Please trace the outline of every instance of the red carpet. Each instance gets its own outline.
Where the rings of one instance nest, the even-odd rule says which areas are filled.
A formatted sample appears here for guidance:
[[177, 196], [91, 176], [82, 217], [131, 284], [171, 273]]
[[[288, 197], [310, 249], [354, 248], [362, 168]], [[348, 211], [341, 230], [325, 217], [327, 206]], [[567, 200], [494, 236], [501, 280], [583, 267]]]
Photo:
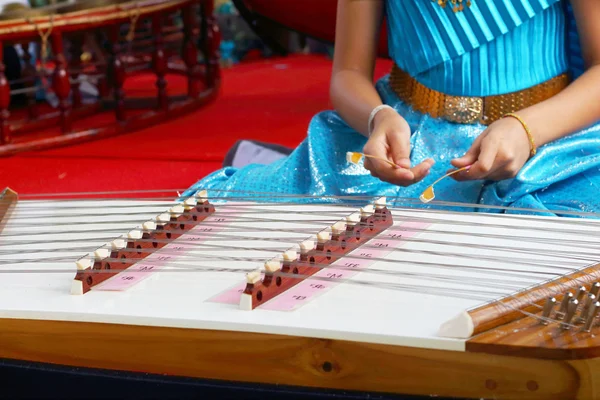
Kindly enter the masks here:
[[[321, 56], [300, 56], [253, 61], [223, 71], [223, 88], [217, 101], [203, 109], [176, 120], [122, 136], [43, 152], [25, 153], [13, 157], [0, 159], [0, 188], [8, 186], [22, 194], [179, 188], [186, 188], [207, 174], [219, 168], [226, 151], [239, 139], [253, 139], [278, 143], [294, 148], [305, 136], [308, 123], [316, 112], [331, 108], [328, 95], [331, 61]], [[155, 88], [151, 78], [132, 81], [128, 84]], [[383, 61], [378, 66], [377, 77], [389, 71], [389, 62]]]

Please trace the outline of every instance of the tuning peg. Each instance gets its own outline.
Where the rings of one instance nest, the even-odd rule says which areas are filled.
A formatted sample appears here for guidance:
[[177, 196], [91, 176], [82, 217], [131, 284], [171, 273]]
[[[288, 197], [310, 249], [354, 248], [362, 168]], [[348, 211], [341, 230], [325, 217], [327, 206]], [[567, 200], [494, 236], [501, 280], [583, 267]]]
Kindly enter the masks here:
[[582, 309], [579, 317], [576, 322], [580, 323], [584, 323], [589, 312], [590, 307], [594, 304], [596, 300], [596, 296], [592, 295], [594, 294], [589, 293], [587, 297], [586, 301]]
[[553, 297], [549, 297], [546, 302], [543, 309], [542, 315], [543, 319], [541, 320], [541, 324], [548, 325], [548, 320], [554, 307], [556, 304], [556, 299]]
[[589, 332], [593, 326], [595, 319], [598, 314], [600, 310], [600, 301], [596, 301], [590, 306], [586, 316], [585, 322], [583, 328], [584, 331]]
[[579, 301], [576, 299], [572, 299], [569, 303], [567, 309], [567, 311], [564, 318], [562, 328], [566, 330], [570, 329], [571, 320], [572, 320], [576, 312], [579, 305]]
[[561, 318], [566, 314], [569, 302], [574, 297], [573, 293], [569, 292], [564, 295], [564, 296], [561, 302], [560, 307], [557, 314], [557, 318]]

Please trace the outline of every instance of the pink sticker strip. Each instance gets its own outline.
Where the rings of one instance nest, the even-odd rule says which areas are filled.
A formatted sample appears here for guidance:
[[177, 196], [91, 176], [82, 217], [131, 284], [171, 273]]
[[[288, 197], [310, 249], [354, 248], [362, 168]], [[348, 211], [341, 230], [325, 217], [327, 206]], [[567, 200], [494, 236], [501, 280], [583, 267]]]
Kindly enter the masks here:
[[240, 297], [244, 290], [246, 286], [246, 282], [242, 282], [220, 293], [213, 297], [208, 300], [210, 302], [226, 304], [239, 304], [240, 300]]
[[[307, 279], [257, 308], [278, 311], [291, 311], [305, 304], [341, 283], [339, 279], [348, 279], [354, 276], [374, 263], [372, 259], [382, 258], [405, 244], [400, 238], [417, 236], [421, 231], [427, 228], [430, 224], [421, 222], [407, 222], [400, 225], [396, 225], [388, 229], [382, 234], [368, 242], [369, 249], [358, 248], [348, 254], [358, 258], [342, 258], [331, 264], [330, 268], [324, 268], [312, 276], [331, 280], [315, 279]], [[247, 283], [242, 282], [212, 298], [208, 301], [229, 304], [239, 304], [241, 294]], [[335, 266], [341, 266], [343, 269], [336, 269]]]
[[[233, 213], [228, 213], [227, 216], [213, 214], [174, 241], [170, 243], [154, 253], [152, 253], [142, 260], [127, 269], [93, 288], [93, 290], [112, 291], [123, 291], [140, 282], [149, 276], [155, 271], [162, 269], [169, 260], [176, 258], [178, 254], [187, 250], [192, 250], [195, 246], [188, 242], [202, 243], [212, 233], [219, 232], [230, 220]], [[203, 222], [210, 223], [218, 223], [219, 227], [211, 226], [203, 226]]]

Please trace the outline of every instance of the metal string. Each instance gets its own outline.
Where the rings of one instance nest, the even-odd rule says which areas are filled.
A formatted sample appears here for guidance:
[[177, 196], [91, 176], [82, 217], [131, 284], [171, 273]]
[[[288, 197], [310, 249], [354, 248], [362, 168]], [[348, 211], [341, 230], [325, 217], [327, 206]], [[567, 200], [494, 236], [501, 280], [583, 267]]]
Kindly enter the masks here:
[[[194, 225], [201, 224], [204, 226], [217, 227], [221, 225], [226, 225], [226, 231], [238, 230], [246, 232], [252, 231], [252, 229], [247, 227], [236, 228], [230, 221], [265, 222], [276, 222], [315, 225], [319, 223], [325, 224], [323, 228], [327, 227], [337, 221], [333, 219], [329, 220], [305, 220], [261, 218], [238, 216], [227, 216], [227, 221], [223, 223], [216, 222], [196, 221], [198, 222], [191, 221], [183, 222], [182, 225]], [[401, 216], [399, 219], [405, 222], [420, 222], [427, 221], [433, 223], [451, 224], [465, 226], [481, 226], [481, 223], [471, 222], [452, 221], [441, 219], [430, 219], [426, 217], [409, 217]], [[127, 223], [136, 224], [140, 222], [139, 220], [120, 220], [116, 221], [90, 221], [76, 222], [77, 226], [94, 225], [119, 224]], [[42, 223], [11, 224], [12, 227], [33, 227], [58, 226], [71, 226], [76, 223], [72, 221], [59, 223], [54, 222]], [[588, 235], [594, 236], [592, 231], [586, 231], [566, 230], [563, 228], [557, 228], [553, 229], [543, 228], [547, 232], [554, 232], [579, 234], [584, 232]], [[5, 237], [12, 237], [36, 234], [47, 234], [56, 233], [56, 231], [39, 232], [34, 231], [30, 232], [5, 234], [0, 234], [0, 238]], [[492, 224], [486, 223], [485, 225], [491, 228], [515, 228], [504, 225]], [[278, 231], [281, 229], [264, 227], [256, 231]], [[520, 230], [536, 232], [540, 230], [533, 228], [525, 228]], [[191, 211], [190, 215], [202, 216], [206, 214]], [[287, 232], [292, 232], [301, 233], [297, 228]], [[511, 235], [510, 238], [522, 238]], [[433, 230], [422, 229], [426, 231], [432, 232]], [[62, 232], [65, 233], [72, 233], [72, 231]]]
[[[537, 255], [550, 255], [567, 259], [586, 261], [595, 261], [599, 254], [593, 253], [575, 253], [557, 250], [547, 250], [523, 249], [509, 246], [471, 244], [469, 246], [474, 248], [494, 250], [506, 250], [518, 253]], [[21, 250], [0, 250], [0, 255], [25, 254], [56, 252], [66, 252], [75, 251], [80, 252], [88, 248], [92, 251], [97, 247], [83, 246], [47, 249], [32, 249], [31, 247]], [[456, 242], [450, 241], [399, 237], [401, 238], [391, 238], [385, 239], [386, 241], [407, 242], [456, 246]], [[161, 239], [137, 239], [136, 243], [171, 243], [173, 240]], [[178, 241], [181, 243], [187, 243], [195, 247], [208, 247], [215, 248], [216, 246], [198, 242], [190, 239], [189, 241]], [[129, 252], [127, 251], [136, 252], [143, 251], [150, 254], [160, 251], [164, 249], [155, 248], [157, 249], [121, 249], [121, 251]], [[250, 250], [250, 248], [235, 246], [218, 246], [223, 250]], [[215, 234], [224, 239], [243, 240], [247, 240], [247, 237], [234, 236]], [[379, 247], [377, 247], [366, 242], [360, 248], [375, 249]], [[289, 248], [283, 248], [279, 250], [267, 249], [269, 250], [283, 252]], [[404, 249], [397, 248], [392, 251], [404, 251]], [[286, 240], [286, 242], [293, 243], [294, 241]], [[376, 234], [370, 238], [378, 237]], [[589, 257], [583, 257], [580, 255], [586, 255]], [[262, 240], [262, 238], [258, 238], [255, 240]], [[74, 240], [68, 240], [69, 243]]]
[[[291, 223], [302, 224], [309, 224], [313, 225], [317, 223], [332, 224], [338, 220], [332, 219], [307, 220], [289, 219], [283, 219], [248, 217], [237, 215], [228, 217], [227, 225], [231, 225], [230, 221], [273, 222]], [[464, 226], [480, 226], [481, 223], [466, 221], [454, 221], [443, 219], [418, 216], [409, 216], [402, 215], [399, 219], [405, 222], [420, 222], [443, 223]], [[72, 221], [68, 222], [26, 223], [17, 223], [11, 222], [11, 227], [25, 227], [32, 226], [36, 227], [55, 226], [66, 226], [73, 225]], [[561, 227], [555, 228], [544, 228], [545, 231], [554, 232], [579, 234], [584, 232], [589, 235], [594, 236], [600, 236], [600, 232], [596, 232], [584, 230], [567, 230]], [[77, 222], [77, 225], [96, 225], [116, 223], [130, 223], [132, 224], [139, 223], [139, 220], [100, 221], [87, 221]], [[484, 223], [487, 226], [493, 228], [501, 227], [506, 228], [511, 226], [499, 224]], [[533, 228], [521, 228], [521, 230], [536, 232], [540, 230]], [[198, 212], [190, 212], [189, 215], [201, 216], [206, 214]], [[254, 212], [263, 215], [267, 213], [258, 210]], [[190, 221], [185, 224], [194, 224], [194, 222]], [[128, 216], [132, 214], [119, 214], [124, 216]], [[94, 214], [96, 217], [105, 215]], [[280, 214], [282, 211], [277, 212], [271, 212]], [[595, 225], [600, 228], [600, 223]], [[67, 216], [73, 218], [75, 215]], [[303, 215], [310, 215], [308, 212]], [[142, 213], [145, 215], [150, 213]], [[197, 222], [202, 223], [203, 221]]]
[[[454, 223], [457, 221], [453, 221], [443, 220], [442, 222], [449, 224], [450, 223]], [[578, 233], [582, 233], [582, 231], [575, 231]], [[280, 222], [290, 222], [288, 221], [277, 221]], [[562, 229], [561, 232], [564, 232], [564, 229]], [[590, 232], [586, 232], [587, 234], [592, 233]], [[460, 205], [464, 207], [464, 205], [462, 204]], [[360, 270], [363, 272], [364, 272], [364, 270]], [[435, 288], [438, 290], [439, 290], [439, 288]], [[544, 212], [547, 212], [545, 209]], [[530, 211], [532, 210], [528, 210], [526, 211]], [[308, 222], [309, 224], [312, 222]], [[501, 227], [505, 227], [507, 226], [503, 226]], [[480, 258], [482, 257], [478, 257], [476, 258]], [[485, 206], [488, 208], [490, 207]], [[419, 287], [422, 288], [422, 286]], [[490, 215], [485, 215], [488, 216]], [[52, 232], [55, 233], [57, 232]], [[401, 249], [404, 250], [406, 249]], [[289, 205], [288, 203], [287, 205]], [[405, 211], [404, 209], [403, 211]], [[120, 220], [119, 222], [121, 222]], [[264, 230], [263, 228], [262, 230]], [[534, 228], [533, 230], [535, 230]], [[397, 248], [396, 250], [398, 250]], [[337, 268], [339, 268], [338, 266]], [[314, 225], [314, 222], [313, 223]], [[39, 273], [39, 270], [38, 271]]]
[[[456, 244], [451, 242], [433, 241], [427, 241], [416, 239], [404, 238], [405, 241], [415, 241], [426, 242], [441, 244]], [[528, 265], [542, 265], [552, 267], [560, 268], [560, 266], [550, 265], [546, 264], [532, 263], [528, 263]], [[266, 221], [273, 222], [290, 222], [285, 220], [276, 220], [272, 219]], [[536, 254], [534, 251], [528, 250], [517, 250], [523, 252]], [[432, 254], [442, 255], [447, 255], [447, 253], [434, 252]], [[310, 224], [314, 224], [314, 221], [301, 221], [301, 222]], [[458, 256], [463, 256], [465, 255], [454, 253], [450, 253], [451, 255]], [[430, 254], [433, 252], [426, 251], [419, 251], [426, 254]], [[61, 249], [52, 249], [52, 251], [61, 251]], [[577, 259], [583, 259], [585, 258], [579, 257], [571, 257]], [[40, 250], [40, 252], [48, 252], [47, 248], [46, 250]], [[509, 249], [514, 251], [518, 249], [511, 248]], [[402, 250], [406, 251], [406, 249], [395, 249], [403, 251]], [[71, 250], [80, 250], [78, 248]], [[443, 220], [444, 223], [449, 221]], [[11, 254], [15, 254], [14, 250]], [[267, 220], [263, 218], [262, 221]], [[573, 270], [566, 268], [570, 271]], [[30, 254], [33, 251], [29, 251]], [[481, 247], [486, 247], [485, 245]], [[481, 258], [480, 256], [476, 258]], [[503, 248], [506, 249], [506, 247]]]
[[[415, 228], [406, 226], [402, 226], [402, 231], [415, 232], [440, 233], [446, 235], [476, 237], [494, 239], [515, 239], [534, 243], [549, 244], [559, 244], [588, 249], [600, 249], [600, 244], [596, 241], [588, 241], [571, 239], [539, 238], [532, 237], [472, 232], [458, 232], [429, 228]], [[210, 235], [218, 238], [225, 237], [231, 240], [261, 240], [274, 241], [297, 242], [304, 240], [307, 237], [289, 237], [285, 240], [280, 238], [257, 238], [242, 236], [222, 235], [215, 232]], [[66, 242], [72, 242], [72, 239], [52, 240], [31, 240], [11, 239], [10, 241], [0, 242], [0, 247], [26, 244], [30, 245], [37, 244], [46, 244]], [[52, 234], [81, 233], [81, 231], [49, 231], [45, 232], [30, 231], [16, 235], [5, 234], [0, 236], [8, 237], [27, 236], [41, 234]], [[106, 236], [102, 236], [79, 238], [77, 242], [97, 241], [99, 239], [115, 239], [114, 235]], [[122, 229], [114, 229], [86, 230], [86, 232], [107, 232], [122, 233]], [[190, 231], [173, 229], [169, 232], [176, 233], [186, 233]], [[417, 240], [411, 238], [401, 238], [406, 241]], [[210, 238], [203, 238], [203, 241], [215, 240]], [[123, 221], [114, 221], [113, 223], [118, 224]], [[196, 224], [190, 221], [184, 224]], [[446, 220], [439, 220], [443, 222], [449, 222]], [[203, 222], [206, 226], [209, 223]], [[71, 224], [78, 224], [74, 222]]]
[[[350, 200], [354, 202], [361, 201], [367, 203], [381, 196], [351, 195], [317, 195], [295, 194], [284, 194], [276, 192], [266, 192], [210, 189], [211, 193], [245, 193], [248, 195], [242, 196], [215, 196], [211, 195], [208, 199], [229, 201], [236, 200], [243, 200], [248, 201], [260, 199], [265, 203], [265, 200], [284, 199], [322, 199], [324, 202], [328, 200], [335, 202], [342, 200]], [[550, 213], [560, 215], [567, 215], [600, 218], [600, 213], [584, 211], [559, 210], [527, 208], [508, 206], [500, 206], [471, 203], [464, 203], [432, 200], [429, 205], [452, 207], [482, 209], [505, 211], [536, 212], [546, 214]], [[169, 189], [91, 192], [56, 193], [36, 194], [32, 194], [21, 196], [26, 198], [33, 197], [50, 197], [97, 196], [106, 195], [111, 196], [123, 194], [156, 193], [182, 192], [188, 189]], [[76, 199], [82, 201], [149, 200], [155, 199], [164, 201], [164, 197], [142, 198], [137, 197], [131, 198], [113, 198], [104, 199], [102, 198], [88, 199]], [[422, 204], [418, 199], [396, 196], [385, 196], [389, 200], [395, 203], [402, 202], [413, 204]], [[63, 200], [50, 200], [53, 201], [71, 201], [74, 199], [65, 199]], [[306, 205], [306, 202], [299, 202], [298, 205]], [[293, 203], [287, 202], [288, 205]]]
[[[439, 251], [398, 248], [393, 248], [391, 252], [400, 252], [447, 256], [452, 256], [461, 258], [478, 259], [484, 259], [494, 261], [500, 258], [504, 260], [513, 261], [521, 265], [542, 266], [572, 271], [572, 269], [561, 265], [549, 264], [544, 262], [524, 261], [520, 259], [503, 256], [466, 255], [461, 253]], [[587, 258], [576, 256], [570, 256], [567, 253], [554, 250], [550, 251], [540, 251], [524, 249], [519, 249], [508, 246], [478, 245], [469, 245], [477, 248], [493, 250], [508, 250], [519, 253], [538, 255], [548, 255], [561, 256], [567, 259], [587, 261], [595, 261], [595, 258]], [[63, 247], [65, 248], [42, 249], [4, 250], [0, 250], [0, 256], [5, 255], [27, 254], [61, 252], [80, 252], [86, 249], [83, 247]], [[237, 250], [243, 250], [268, 251], [276, 253], [281, 253], [288, 249], [263, 249], [233, 246], [218, 246], [201, 243], [190, 240], [182, 243], [187, 243], [191, 244], [193, 248], [190, 252], [199, 251], [198, 247], [208, 249], [219, 248], [226, 251]], [[431, 244], [452, 245], [456, 246], [455, 242], [425, 239], [404, 238], [392, 238], [385, 241], [412, 242]], [[125, 252], [151, 254], [164, 251], [166, 249], [143, 249], [125, 248], [118, 251]], [[155, 242], [168, 243], [173, 242], [168, 240], [139, 239], [135, 241], [149, 243]], [[359, 247], [363, 249], [377, 249], [378, 247], [367, 242]], [[258, 257], [256, 258], [247, 258], [242, 261], [264, 261], [264, 257]], [[343, 258], [356, 259], [361, 257], [359, 257], [348, 254]], [[4, 262], [0, 257], [0, 265], [4, 265], [11, 262]], [[227, 235], [219, 235], [224, 239], [228, 238]], [[236, 237], [236, 239], [244, 240], [244, 237]], [[322, 251], [320, 255], [326, 255]]]
[[[465, 265], [422, 261], [411, 261], [373, 257], [363, 257], [349, 254], [341, 257], [345, 260], [368, 260], [374, 262], [392, 263], [396, 266], [405, 265], [419, 265], [424, 267], [463, 270], [472, 270], [484, 273], [491, 273], [506, 276], [515, 276], [533, 279], [539, 279], [539, 275], [557, 276], [562, 274], [540, 271], [523, 271], [518, 269], [481, 267]], [[161, 249], [138, 249], [128, 248], [119, 250], [126, 253], [148, 254], [159, 253], [166, 256], [175, 256], [179, 259], [193, 261], [198, 261], [200, 256], [201, 261], [209, 260], [216, 261], [264, 262], [266, 257], [262, 256], [250, 257], [241, 257], [206, 255], [197, 252], [198, 248], [184, 253], [165, 248]], [[283, 252], [278, 249], [208, 245], [197, 244], [206, 248], [210, 251], [219, 250], [224, 251], [239, 250], [265, 252], [279, 254]], [[62, 261], [74, 261], [71, 257], [63, 256], [59, 257], [43, 257], [31, 259], [4, 260], [0, 262], [1, 266], [29, 263], [37, 261], [51, 262]], [[110, 263], [114, 262], [123, 263], [124, 259], [109, 257], [102, 260]], [[312, 251], [314, 256], [328, 256], [328, 253], [321, 251]], [[130, 261], [146, 263], [152, 262], [144, 258], [139, 259], [129, 259]], [[326, 267], [331, 264], [321, 264], [316, 262], [309, 265], [316, 267]], [[576, 269], [557, 266], [547, 266], [553, 268], [573, 271]], [[81, 254], [75, 247], [72, 251]], [[368, 267], [359, 271], [369, 271]], [[361, 250], [366, 246], [360, 246]], [[21, 254], [28, 254], [26, 251]]]
[[[552, 318], [542, 316], [516, 308], [501, 301], [507, 298], [514, 297], [514, 295], [505, 296], [498, 300], [489, 298], [490, 291], [472, 290], [466, 293], [460, 289], [430, 286], [424, 285], [414, 285], [384, 282], [376, 282], [353, 279], [336, 278], [331, 276], [325, 277], [310, 275], [294, 274], [279, 272], [278, 276], [303, 280], [330, 281], [365, 286], [374, 286], [378, 288], [392, 290], [397, 290], [422, 294], [427, 294], [475, 300], [491, 303], [497, 303], [502, 307], [519, 312], [526, 316], [542, 321], [552, 322], [556, 322], [569, 327], [577, 327], [577, 325]], [[200, 266], [183, 268], [167, 268], [154, 271], [151, 273], [160, 272], [189, 272], [193, 271], [214, 272], [245, 273], [252, 271], [252, 269], [234, 268], [223, 268]], [[14, 270], [13, 273], [73, 273], [73, 270], [69, 269], [37, 270], [25, 269], [23, 270]], [[90, 274], [106, 272], [99, 270], [90, 270]], [[534, 303], [528, 304], [536, 307], [540, 310], [542, 307]], [[124, 269], [122, 270], [110, 270], [113, 272], [128, 271], [132, 270]], [[0, 274], [5, 273], [1, 269]]]
[[[427, 274], [404, 271], [396, 271], [374, 268], [359, 269], [358, 272], [379, 275], [389, 275], [397, 277], [420, 278], [426, 277], [429, 280], [445, 281], [450, 282], [465, 283], [461, 277], [441, 274]], [[468, 285], [472, 285], [496, 289], [504, 287], [505, 289], [516, 290], [522, 288], [522, 282], [518, 281], [502, 279], [474, 278], [469, 278]], [[176, 260], [169, 261], [169, 265], [176, 265], [175, 270], [179, 272], [193, 270], [198, 266], [202, 267], [202, 265], [187, 260], [194, 260], [191, 256], [180, 257]], [[20, 269], [10, 270], [10, 272], [17, 273], [40, 273], [45, 274], [52, 273], [63, 272], [73, 273], [74, 269], [57, 269], [49, 268], [44, 270], [32, 269]], [[358, 271], [351, 267], [340, 265], [333, 266], [328, 264], [313, 263], [309, 266], [323, 270], [331, 269], [335, 270]], [[113, 273], [126, 271], [135, 273], [135, 270], [131, 270], [127, 268], [112, 268], [112, 263], [110, 271], [102, 270], [92, 270], [105, 273], [109, 272]], [[238, 272], [238, 268], [221, 268], [219, 272], [229, 272], [233, 271]], [[117, 264], [123, 260], [116, 258], [110, 258], [105, 261]], [[174, 267], [157, 269], [158, 272], [164, 271], [169, 273]], [[257, 269], [240, 269], [247, 273]], [[151, 262], [140, 260], [144, 264], [151, 264]], [[0, 273], [7, 273], [7, 270], [0, 269]], [[231, 257], [230, 261], [236, 261], [236, 257]], [[374, 282], [376, 284], [381, 282]]]
[[[424, 250], [419, 250], [400, 248], [396, 248], [392, 251], [447, 256], [452, 256], [479, 260], [484, 259], [494, 261], [500, 258], [504, 260], [516, 262], [522, 265], [539, 266], [543, 266], [557, 268], [565, 268], [558, 265], [545, 263], [545, 262], [526, 261], [516, 258], [511, 258], [504, 255], [499, 256], [468, 255], [461, 253]], [[24, 250], [8, 250], [0, 251], [0, 254], [15, 254], [28, 253], [26, 254], [84, 250], [83, 248], [51, 249], [33, 249], [29, 248]], [[470, 245], [472, 246], [484, 249], [485, 248], [495, 250], [508, 250], [528, 254], [551, 254], [556, 255], [556, 251], [537, 252], [534, 250], [520, 249], [508, 246], [476, 245]], [[438, 240], [406, 238], [398, 237], [400, 238], [385, 238], [389, 241], [408, 241], [433, 244], [443, 244], [456, 246], [455, 242], [442, 241]], [[563, 255], [566, 259], [593, 260], [593, 258], [586, 258], [578, 256], [568, 256], [563, 252], [559, 252], [559, 255]], [[155, 251], [159, 251], [159, 249], [144, 250], [144, 252], [151, 253]], [[186, 234], [190, 231], [178, 230], [178, 233]], [[362, 236], [372, 238], [377, 235], [364, 235]], [[218, 235], [224, 239], [228, 239], [227, 235]], [[270, 228], [271, 231], [279, 232], [281, 230]], [[368, 243], [364, 245], [373, 248]], [[152, 242], [157, 240], [147, 239]], [[315, 232], [312, 228], [309, 232]], [[230, 246], [233, 250], [236, 246]], [[296, 230], [290, 232], [298, 233]], [[0, 260], [0, 265], [4, 264]], [[203, 244], [194, 244], [200, 246]], [[246, 261], [255, 261], [253, 259]], [[211, 226], [208, 222], [206, 225]], [[236, 237], [239, 239], [245, 239], [243, 238]]]

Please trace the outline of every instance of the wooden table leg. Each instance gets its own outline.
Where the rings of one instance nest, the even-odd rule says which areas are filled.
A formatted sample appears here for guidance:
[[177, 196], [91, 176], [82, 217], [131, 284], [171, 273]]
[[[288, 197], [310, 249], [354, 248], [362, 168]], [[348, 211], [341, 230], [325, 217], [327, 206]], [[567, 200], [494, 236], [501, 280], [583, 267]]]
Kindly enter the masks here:
[[156, 85], [158, 90], [158, 109], [166, 111], [168, 108], [167, 85], [165, 77], [168, 65], [166, 55], [164, 51], [164, 42], [162, 30], [163, 24], [163, 15], [159, 14], [152, 16], [152, 29], [154, 38], [155, 48], [153, 56], [153, 65], [154, 71], [157, 77]]
[[52, 33], [52, 47], [55, 57], [56, 66], [53, 75], [53, 89], [59, 100], [60, 118], [60, 123], [62, 131], [66, 133], [71, 131], [72, 122], [71, 109], [68, 98], [71, 88], [69, 77], [66, 67], [68, 66], [64, 54], [64, 48], [61, 32]]
[[23, 64], [22, 77], [25, 82], [25, 87], [32, 90], [32, 92], [27, 94], [27, 106], [29, 118], [33, 120], [39, 117], [39, 110], [37, 106], [36, 96], [37, 92], [36, 82], [37, 76], [36, 70], [32, 62], [32, 57], [30, 51], [30, 42], [26, 41], [21, 43], [21, 47], [23, 52], [22, 58]]
[[74, 109], [78, 108], [82, 106], [82, 97], [80, 89], [79, 76], [82, 69], [82, 64], [81, 57], [83, 53], [83, 44], [84, 40], [83, 35], [76, 35], [71, 38], [71, 63], [70, 68], [72, 72], [73, 81], [72, 92], [72, 105]]
[[119, 42], [119, 25], [114, 25], [109, 28], [108, 33], [109, 47], [108, 49], [110, 56], [108, 68], [108, 79], [109, 85], [113, 88], [115, 104], [116, 117], [118, 121], [125, 121], [127, 117], [125, 105], [125, 94], [123, 87], [126, 76], [124, 63], [122, 57], [122, 47]]
[[185, 62], [187, 67], [188, 81], [188, 96], [191, 98], [195, 98], [200, 94], [201, 88], [201, 77], [202, 71], [198, 61], [198, 44], [199, 38], [197, 20], [197, 9], [193, 3], [185, 8], [182, 12], [184, 22], [185, 38], [183, 49], [183, 59]]
[[220, 33], [218, 25], [214, 16], [214, 6], [212, 1], [204, 1], [202, 4], [202, 16], [206, 22], [206, 33], [204, 37], [206, 38], [206, 51], [205, 55], [207, 60], [207, 72], [206, 74], [207, 86], [211, 87], [216, 85], [216, 81], [220, 79], [219, 49], [220, 41]]
[[7, 144], [11, 142], [10, 126], [8, 125], [10, 98], [10, 86], [5, 74], [5, 66], [3, 62], [3, 57], [4, 53], [3, 48], [3, 43], [0, 41], [0, 144]]

